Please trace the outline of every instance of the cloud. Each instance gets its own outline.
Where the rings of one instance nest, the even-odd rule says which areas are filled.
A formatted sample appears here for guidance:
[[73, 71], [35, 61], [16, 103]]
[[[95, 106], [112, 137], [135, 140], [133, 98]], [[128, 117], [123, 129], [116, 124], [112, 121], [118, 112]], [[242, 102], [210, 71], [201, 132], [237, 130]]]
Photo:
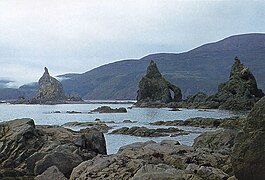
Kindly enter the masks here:
[[264, 9], [265, 1], [209, 1], [203, 0], [199, 1], [173, 0], [79, 0], [9, 0], [0, 2], [0, 77], [8, 77], [20, 84], [37, 80], [42, 73], [43, 67], [48, 66], [53, 75], [71, 72], [84, 72], [100, 65], [122, 59], [141, 57], [150, 53], [161, 52], [179, 52], [186, 51], [207, 42], [216, 41], [228, 36], [235, 34], [253, 32], [263, 32], [265, 28], [263, 21], [265, 14]]

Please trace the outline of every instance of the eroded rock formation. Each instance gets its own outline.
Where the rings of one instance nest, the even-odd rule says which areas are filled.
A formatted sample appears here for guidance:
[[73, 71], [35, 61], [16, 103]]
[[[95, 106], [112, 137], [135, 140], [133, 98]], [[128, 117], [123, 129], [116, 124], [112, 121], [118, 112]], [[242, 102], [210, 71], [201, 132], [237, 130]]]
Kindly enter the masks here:
[[46, 103], [58, 103], [67, 100], [67, 98], [65, 95], [62, 84], [56, 79], [50, 75], [47, 68], [45, 66], [44, 71], [44, 73], [40, 79], [39, 78], [38, 84], [39, 86], [37, 94], [34, 98], [30, 100], [30, 103], [39, 103], [37, 104]]
[[265, 175], [265, 152], [264, 154], [265, 148], [265, 96], [259, 101], [257, 102], [247, 118], [245, 126], [241, 132], [239, 132], [236, 138], [232, 156], [232, 162], [234, 170], [235, 175], [238, 179], [243, 180], [247, 180], [251, 179], [260, 180], [264, 179]]
[[33, 119], [18, 119], [0, 123], [0, 179], [3, 177], [13, 177], [34, 176], [39, 175], [46, 171], [49, 167], [56, 166], [67, 178], [71, 173], [73, 168], [80, 164], [82, 161], [90, 159], [94, 157], [98, 154], [106, 154], [106, 146], [104, 134], [94, 129], [85, 129], [78, 132], [73, 131], [57, 126], [35, 126]]
[[265, 95], [264, 94], [259, 88], [258, 90], [256, 80], [255, 78], [249, 69], [249, 68], [242, 64], [238, 58], [236, 56], [233, 66], [232, 66], [229, 80], [225, 83], [219, 85], [218, 90], [218, 92], [213, 99], [221, 102], [219, 108], [224, 109], [251, 109], [254, 105], [257, 100], [258, 100]]
[[218, 87], [218, 91], [215, 95], [208, 97], [204, 95], [206, 94], [199, 93], [193, 96], [189, 96], [184, 106], [206, 108], [216, 108], [232, 110], [250, 110], [259, 99], [264, 96], [264, 94], [261, 89], [258, 89], [256, 80], [251, 72], [248, 67], [241, 63], [239, 59], [235, 56], [235, 61], [231, 69], [229, 80], [225, 83], [221, 83]]
[[137, 101], [136, 105], [139, 106], [151, 106], [155, 104], [167, 103], [172, 102], [177, 102], [182, 100], [182, 94], [180, 88], [172, 84], [164, 78], [160, 72], [159, 71], [155, 62], [151, 61], [147, 69], [146, 75], [143, 77], [139, 83], [139, 89], [137, 93]]

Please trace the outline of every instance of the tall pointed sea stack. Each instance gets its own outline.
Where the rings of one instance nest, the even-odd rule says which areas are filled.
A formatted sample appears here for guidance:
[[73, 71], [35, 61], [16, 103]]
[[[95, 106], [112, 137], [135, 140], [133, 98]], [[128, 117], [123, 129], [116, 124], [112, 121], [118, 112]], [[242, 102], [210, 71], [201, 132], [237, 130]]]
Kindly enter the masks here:
[[155, 62], [151, 61], [147, 69], [147, 73], [146, 74], [141, 80], [139, 83], [139, 89], [137, 93], [137, 101], [136, 105], [139, 106], [152, 106], [155, 104], [174, 102], [177, 102], [182, 100], [182, 96], [180, 88], [172, 84], [165, 79], [159, 71]]
[[66, 100], [66, 96], [65, 96], [62, 84], [56, 79], [50, 75], [47, 68], [45, 67], [44, 69], [45, 71], [42, 77], [38, 80], [39, 88], [36, 97], [34, 98], [37, 103], [41, 103], [52, 102], [50, 103]]
[[261, 90], [257, 88], [257, 83], [255, 78], [251, 72], [248, 67], [241, 63], [237, 56], [230, 72], [230, 77], [228, 81], [219, 85], [218, 89], [218, 93], [214, 96], [214, 100], [215, 100], [221, 103], [220, 104], [219, 108], [224, 109], [246, 110], [247, 110], [251, 109], [254, 105], [260, 98], [264, 96], [264, 94]]
[[215, 108], [231, 110], [250, 110], [258, 100], [264, 96], [264, 94], [261, 89], [258, 89], [256, 80], [254, 76], [251, 72], [248, 67], [241, 63], [238, 57], [235, 57], [235, 61], [231, 68], [229, 80], [225, 83], [221, 83], [218, 87], [218, 92], [213, 95], [208, 97], [206, 94], [200, 93], [189, 97], [186, 101], [187, 107], [204, 108]]

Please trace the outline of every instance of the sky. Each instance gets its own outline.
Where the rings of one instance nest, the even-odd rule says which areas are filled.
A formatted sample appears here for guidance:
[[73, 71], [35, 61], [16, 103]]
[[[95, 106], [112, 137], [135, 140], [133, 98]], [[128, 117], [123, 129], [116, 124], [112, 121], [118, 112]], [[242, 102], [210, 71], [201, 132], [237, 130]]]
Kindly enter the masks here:
[[82, 73], [104, 64], [125, 59], [138, 59], [151, 53], [166, 52], [178, 53], [187, 51], [206, 43], [217, 41], [232, 35], [256, 32], [265, 32], [265, 1], [261, 0], [193, 0], [78, 0], [0, 0], [0, 87], [4, 86], [13, 87], [39, 80], [45, 66], [49, 68], [50, 73], [54, 76], [67, 73]]

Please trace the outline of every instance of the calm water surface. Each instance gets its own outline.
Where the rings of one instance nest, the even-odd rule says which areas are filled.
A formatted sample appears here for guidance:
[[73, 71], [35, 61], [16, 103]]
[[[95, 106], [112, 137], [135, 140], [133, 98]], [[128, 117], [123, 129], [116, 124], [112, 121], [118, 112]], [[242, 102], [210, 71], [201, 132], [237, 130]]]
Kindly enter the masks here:
[[[113, 121], [116, 123], [107, 123], [107, 125], [116, 129], [121, 127], [144, 126], [151, 128], [158, 128], [158, 126], [152, 126], [148, 124], [151, 122], [162, 120], [164, 121], [175, 120], [185, 120], [194, 117], [201, 117], [224, 118], [236, 115], [229, 111], [219, 110], [202, 111], [195, 109], [181, 109], [181, 111], [171, 111], [167, 108], [137, 108], [127, 109], [129, 113], [88, 114], [88, 112], [100, 106], [108, 106], [115, 108], [123, 107], [127, 108], [132, 106], [132, 104], [99, 104], [71, 104], [49, 105], [22, 105], [0, 104], [0, 121], [5, 121], [20, 118], [30, 118], [34, 119], [35, 123], [39, 125], [62, 125], [67, 122], [75, 121], [84, 122], [94, 122], [96, 118], [100, 119], [102, 121]], [[187, 145], [191, 145], [194, 139], [201, 133], [213, 129], [188, 127], [179, 127], [179, 128], [193, 132], [188, 135], [184, 135], [176, 137], [169, 137], [149, 138], [135, 137], [124, 135], [119, 135], [105, 134], [107, 145], [108, 154], [116, 153], [120, 147], [135, 142], [153, 140], [158, 142], [164, 139], [172, 139], [177, 140], [181, 143]], [[65, 111], [75, 111], [84, 112], [81, 114], [69, 114]], [[121, 123], [125, 120], [137, 121], [137, 123]], [[61, 113], [51, 113], [55, 111], [61, 111]], [[74, 129], [78, 130], [80, 128], [76, 127]]]

